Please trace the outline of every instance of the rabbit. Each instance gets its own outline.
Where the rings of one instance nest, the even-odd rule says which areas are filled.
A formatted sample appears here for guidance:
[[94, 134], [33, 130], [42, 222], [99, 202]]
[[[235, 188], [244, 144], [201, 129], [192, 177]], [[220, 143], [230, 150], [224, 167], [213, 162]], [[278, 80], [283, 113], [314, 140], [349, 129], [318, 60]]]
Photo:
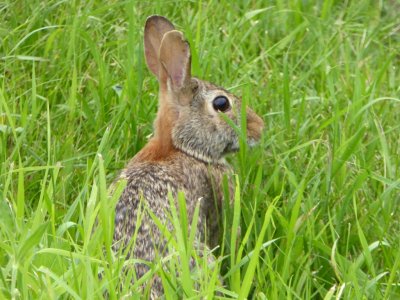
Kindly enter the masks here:
[[[197, 240], [209, 246], [218, 242], [218, 219], [223, 200], [222, 183], [223, 175], [232, 171], [223, 157], [227, 154], [239, 150], [239, 136], [220, 114], [223, 113], [239, 126], [241, 100], [226, 90], [213, 84], [191, 76], [191, 56], [190, 47], [182, 32], [176, 30], [169, 20], [162, 16], [152, 15], [146, 21], [144, 31], [144, 45], [146, 62], [149, 69], [157, 78], [159, 83], [159, 103], [157, 115], [154, 124], [154, 135], [148, 142], [130, 161], [119, 177], [126, 180], [126, 186], [116, 206], [114, 240], [114, 249], [117, 251], [127, 246], [136, 231], [136, 240], [129, 253], [128, 257], [153, 262], [157, 253], [165, 253], [166, 240], [150, 215], [144, 213], [138, 229], [136, 226], [140, 202], [144, 201], [158, 219], [166, 225], [169, 230], [173, 230], [168, 218], [170, 202], [168, 198], [169, 191], [175, 198], [179, 190], [184, 192], [187, 211], [188, 225], [191, 222], [196, 204], [200, 202], [200, 209], [196, 231]], [[247, 141], [251, 145], [260, 140], [264, 124], [262, 119], [250, 108], [246, 108], [247, 122]], [[160, 278], [156, 277], [151, 284], [151, 298], [159, 298], [164, 294]], [[150, 268], [144, 264], [135, 264], [136, 278], [143, 276]]]

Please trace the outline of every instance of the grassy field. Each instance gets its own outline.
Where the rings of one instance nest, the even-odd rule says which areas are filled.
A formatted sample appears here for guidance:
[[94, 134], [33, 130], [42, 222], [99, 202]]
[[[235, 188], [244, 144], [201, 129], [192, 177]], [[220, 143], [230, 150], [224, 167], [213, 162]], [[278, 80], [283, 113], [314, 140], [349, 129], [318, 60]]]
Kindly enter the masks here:
[[[266, 127], [262, 141], [255, 149], [244, 149], [228, 158], [238, 175], [234, 209], [224, 212], [225, 225], [224, 242], [214, 253], [220, 258], [209, 267], [204, 258], [196, 258], [201, 271], [190, 271], [180, 260], [193, 254], [180, 230], [175, 231], [168, 264], [171, 271], [163, 273], [156, 263], [149, 277], [157, 272], [164, 280], [167, 298], [292, 299], [400, 299], [400, 25], [398, 1], [264, 1], [98, 1], [19, 0], [0, 2], [0, 299], [102, 299], [107, 293], [110, 300], [140, 297], [139, 283], [129, 284], [131, 274], [123, 277], [124, 259], [112, 254], [113, 210], [122, 186], [111, 196], [109, 186], [123, 166], [146, 142], [151, 132], [157, 105], [158, 84], [145, 65], [143, 51], [143, 26], [147, 16], [154, 14], [165, 15], [184, 31], [192, 47], [193, 74], [223, 86], [244, 98], [264, 119]], [[185, 220], [178, 218], [176, 224], [177, 230]], [[240, 225], [240, 238], [235, 234]]]

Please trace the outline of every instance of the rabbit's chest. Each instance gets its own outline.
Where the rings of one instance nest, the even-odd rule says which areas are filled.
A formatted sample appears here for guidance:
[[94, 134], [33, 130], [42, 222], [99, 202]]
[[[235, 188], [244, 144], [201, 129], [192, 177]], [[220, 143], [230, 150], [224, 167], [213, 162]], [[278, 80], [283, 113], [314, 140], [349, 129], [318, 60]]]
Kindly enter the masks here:
[[[185, 170], [183, 174], [187, 180], [181, 188], [185, 195], [188, 218], [192, 222], [196, 206], [199, 206], [199, 213], [197, 227], [197, 235], [203, 239], [205, 236], [204, 228], [207, 228], [212, 235], [218, 236], [220, 222], [219, 221], [222, 215], [221, 211], [223, 198], [223, 185], [222, 187], [223, 175], [229, 170], [226, 168], [213, 168], [203, 165], [192, 165], [192, 167]], [[208, 235], [209, 238], [213, 239], [213, 236]]]

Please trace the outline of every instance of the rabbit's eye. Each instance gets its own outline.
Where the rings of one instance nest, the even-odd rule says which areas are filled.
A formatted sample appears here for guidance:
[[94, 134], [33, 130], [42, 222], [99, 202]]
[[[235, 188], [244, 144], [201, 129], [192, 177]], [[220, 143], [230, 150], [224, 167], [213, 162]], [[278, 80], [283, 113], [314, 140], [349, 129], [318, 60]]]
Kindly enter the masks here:
[[213, 108], [218, 111], [223, 112], [227, 111], [230, 107], [230, 104], [228, 99], [224, 96], [217, 96], [213, 101]]

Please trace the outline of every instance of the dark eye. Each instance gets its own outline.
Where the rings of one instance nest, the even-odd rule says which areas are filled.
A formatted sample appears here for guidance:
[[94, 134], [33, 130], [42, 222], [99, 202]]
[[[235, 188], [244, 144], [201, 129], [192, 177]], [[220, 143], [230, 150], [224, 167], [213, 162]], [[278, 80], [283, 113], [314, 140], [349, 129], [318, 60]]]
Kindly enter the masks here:
[[227, 111], [230, 107], [230, 104], [228, 99], [224, 96], [217, 96], [213, 101], [213, 108], [218, 111], [223, 112]]

